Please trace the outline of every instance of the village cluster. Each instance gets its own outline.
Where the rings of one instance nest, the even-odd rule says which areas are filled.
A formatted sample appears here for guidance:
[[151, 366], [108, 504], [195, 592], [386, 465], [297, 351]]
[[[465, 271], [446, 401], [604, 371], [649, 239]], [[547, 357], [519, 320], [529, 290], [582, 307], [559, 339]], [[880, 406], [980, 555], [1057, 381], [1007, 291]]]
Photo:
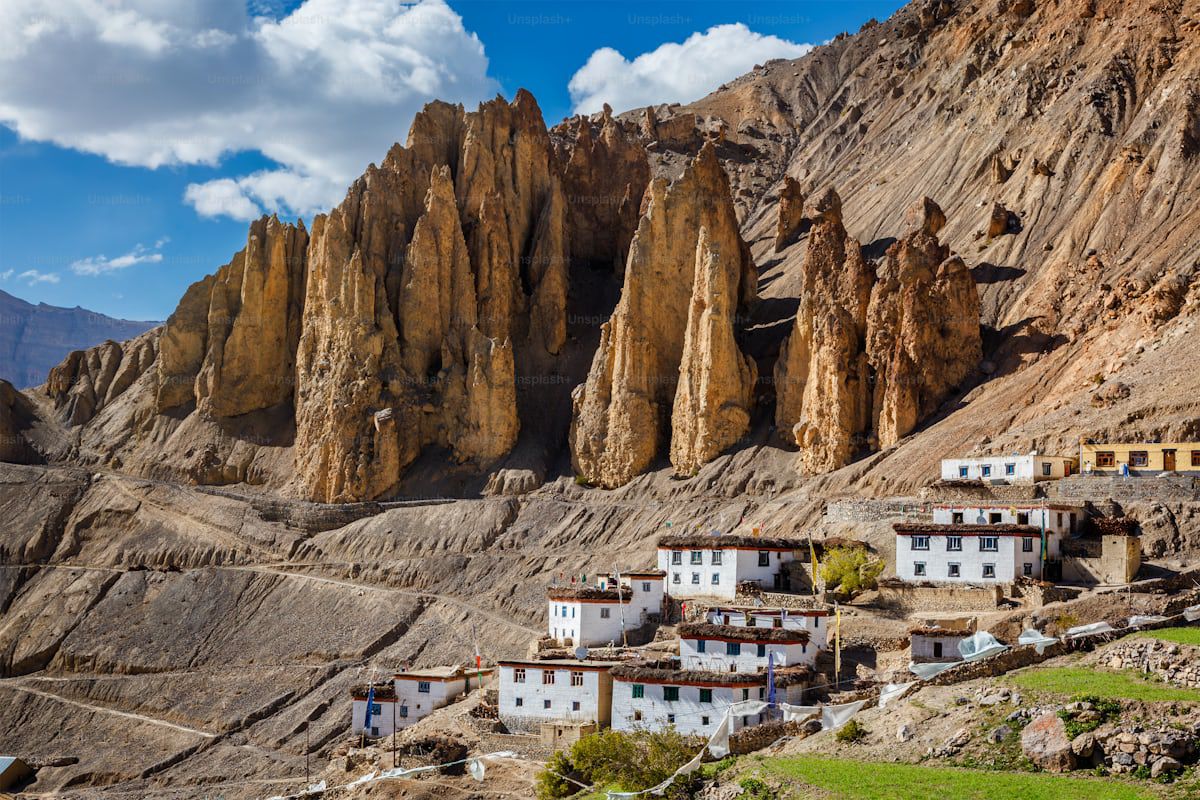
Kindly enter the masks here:
[[[604, 727], [618, 730], [674, 728], [683, 734], [713, 736], [730, 706], [743, 701], [766, 701], [766, 711], [730, 719], [730, 733], [780, 717], [775, 708], [828, 696], [858, 679], [841, 668], [842, 619], [834, 598], [821, 590], [817, 557], [832, 543], [765, 535], [755, 528], [744, 533], [673, 533], [658, 538], [655, 568], [558, 583], [548, 588], [546, 634], [531, 646], [527, 658], [501, 660], [493, 667], [447, 667], [399, 673], [390, 681], [353, 689], [352, 725], [355, 736], [382, 737], [409, 726], [487, 683], [495, 687], [498, 718], [510, 733], [537, 736], [542, 744], [558, 749]], [[881, 582], [881, 589], [910, 609], [933, 610], [948, 590], [1020, 596], [1022, 586], [1046, 590], [1130, 584], [1142, 564], [1137, 529], [1121, 516], [1104, 516], [1087, 503], [1050, 500], [1038, 486], [1079, 474], [1128, 478], [1200, 470], [1200, 444], [1082, 444], [1078, 457], [1029, 454], [943, 460], [937, 497], [926, 505], [925, 519], [895, 521], [895, 578]], [[943, 615], [920, 621], [910, 631], [910, 660], [916, 676], [961, 660], [976, 632], [973, 618]]]

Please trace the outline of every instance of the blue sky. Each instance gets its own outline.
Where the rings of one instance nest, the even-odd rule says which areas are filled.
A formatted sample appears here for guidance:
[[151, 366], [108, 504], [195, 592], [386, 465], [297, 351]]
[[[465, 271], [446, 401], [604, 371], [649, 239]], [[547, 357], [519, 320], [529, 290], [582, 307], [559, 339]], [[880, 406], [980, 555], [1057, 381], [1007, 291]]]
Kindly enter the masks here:
[[605, 99], [620, 111], [654, 100], [687, 102], [774, 56], [792, 56], [872, 18], [885, 19], [902, 4], [897, 0], [841, 0], [833, 2], [498, 2], [426, 0], [416, 7], [393, 0], [250, 0], [199, 0], [176, 4], [123, 0], [100, 12], [88, 0], [61, 0], [49, 16], [41, 0], [6, 0], [0, 7], [0, 288], [32, 302], [84, 307], [129, 319], [164, 319], [188, 284], [222, 265], [244, 244], [247, 219], [264, 211], [305, 218], [337, 201], [348, 181], [405, 135], [413, 112], [432, 96], [468, 103], [525, 86], [537, 96], [549, 125], [578, 110], [591, 112]]

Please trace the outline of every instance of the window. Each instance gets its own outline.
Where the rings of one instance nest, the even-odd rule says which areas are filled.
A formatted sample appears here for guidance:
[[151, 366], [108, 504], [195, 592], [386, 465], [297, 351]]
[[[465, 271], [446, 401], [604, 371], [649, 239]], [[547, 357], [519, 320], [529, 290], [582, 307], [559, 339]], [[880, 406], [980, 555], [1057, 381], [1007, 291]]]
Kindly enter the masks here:
[[929, 550], [930, 538], [929, 536], [913, 536], [911, 540], [911, 550]]
[[694, 550], [690, 552], [690, 564], [695, 565], [699, 565], [703, 563], [702, 556], [702, 552]]
[[372, 726], [371, 730], [371, 734], [374, 738], [379, 736], [379, 730], [377, 726]]
[[711, 576], [711, 585], [720, 585], [720, 573], [714, 572]]
[[985, 465], [981, 467], [981, 475], [984, 477], [990, 477], [991, 473], [991, 465]]
[[710, 556], [712, 566], [713, 565], [722, 565], [722, 551], [718, 550], [712, 550]]
[[605, 607], [600, 609], [600, 619], [609, 619], [610, 617], [611, 609]]
[[570, 686], [583, 686], [584, 682], [584, 675], [582, 671], [572, 671], [570, 674]]
[[758, 566], [762, 567], [766, 567], [770, 565], [769, 552], [765, 551], [758, 551]]
[[960, 466], [958, 469], [958, 473], [960, 478], [968, 478], [968, 466]]
[[1023, 564], [1023, 575], [1027, 577], [1032, 576], [1033, 572], [1033, 564], [1028, 562]]
[[1057, 520], [1057, 525], [1060, 529], [1063, 524], [1063, 513], [1058, 511], [1056, 516]]
[[988, 517], [989, 524], [1002, 524], [1002, 512], [989, 512]]
[[946, 550], [949, 552], [958, 552], [962, 551], [962, 536], [947, 536], [946, 541]]
[[381, 704], [377, 703], [371, 703], [369, 711], [371, 716], [376, 716], [381, 715]]
[[547, 709], [551, 709], [552, 705], [552, 701], [549, 699], [545, 699], [543, 702], [543, 708], [549, 710]]
[[573, 619], [576, 615], [576, 607], [572, 605], [571, 610], [571, 616]]
[[647, 593], [651, 591], [651, 583], [647, 581], [641, 583], [642, 592]]
[[1132, 451], [1129, 456], [1129, 465], [1132, 467], [1144, 467], [1148, 465], [1148, 453], [1145, 451]]
[[943, 642], [933, 642], [933, 655], [935, 658], [939, 658], [943, 656]]
[[986, 563], [982, 565], [982, 578], [989, 579], [995, 578], [995, 565], [990, 563]]
[[523, 668], [514, 668], [513, 673], [513, 679], [514, 683], [526, 683], [526, 670]]
[[680, 573], [676, 572], [677, 573], [673, 573], [672, 580], [673, 584], [677, 585], [681, 583], [681, 578]]
[[1191, 450], [1191, 466], [1196, 467], [1200, 467], [1200, 450]]
[[1015, 476], [1015, 464], [1009, 463], [1004, 464], [1005, 476]]
[[1052, 476], [1052, 465], [1048, 462], [1044, 462], [1042, 465], [1042, 476]]
[[641, 721], [643, 718], [642, 712], [639, 710], [634, 712], [633, 719], [635, 721]]
[[1029, 514], [1026, 512], [1022, 512], [1017, 514], [1017, 524], [1024, 525], [1029, 525]]
[[682, 565], [682, 552], [677, 550], [671, 552], [671, 565]]
[[772, 619], [772, 623], [771, 627], [776, 628], [783, 628], [783, 622], [782, 618], [777, 617]]
[[577, 712], [581, 710], [581, 705], [579, 701], [572, 701], [572, 710]]
[[696, 648], [697, 652], [702, 653], [706, 652], [706, 640], [702, 639], [698, 639], [696, 643]]
[[691, 583], [694, 585], [699, 585], [701, 582], [700, 573], [694, 571], [691, 576]]
[[551, 608], [552, 612], [552, 616], [556, 617], [559, 615], [558, 612], [558, 608], [560, 608], [556, 605], [552, 605]]
[[523, 698], [521, 697], [516, 697], [514, 701], [514, 705], [517, 707], [523, 707]]
[[562, 606], [561, 616], [565, 617], [568, 615], [567, 610], [567, 606], [563, 605], [565, 606]]
[[701, 688], [699, 691], [699, 702], [704, 703], [712, 703], [712, 689], [708, 688]]
[[963, 512], [952, 512], [952, 524], [963, 524], [964, 520], [964, 516]]
[[756, 656], [761, 658], [766, 656], [766, 644], [757, 644], [756, 649]]
[[922, 577], [926, 575], [926, 566], [925, 562], [914, 562], [913, 567], [913, 572], [914, 576]]
[[980, 552], [994, 552], [998, 551], [998, 537], [985, 536], [980, 538]]
[[733, 656], [739, 656], [741, 653], [741, 644], [738, 642], [726, 642], [726, 655]]
[[1022, 541], [1022, 552], [1033, 552], [1033, 539], [1029, 537], [1024, 537]]
[[709, 716], [705, 715], [704, 714], [701, 718], [702, 722], [702, 725], [706, 726], [710, 724], [710, 720]]
[[747, 687], [742, 690], [742, 700], [749, 700], [750, 691]]
[[959, 563], [949, 563], [947, 566], [948, 571], [947, 576], [951, 578], [959, 578], [961, 575], [961, 568]]
[[431, 689], [431, 685], [429, 681], [418, 681], [418, 693], [430, 693]]
[[[401, 705], [399, 709], [399, 716], [402, 718], [408, 718], [408, 709], [407, 705]], [[517, 700], [517, 705], [520, 705], [520, 697]]]
[[644, 697], [644, 685], [640, 684], [631, 684], [631, 697], [635, 699], [639, 699]]
[[553, 685], [555, 682], [555, 672], [552, 670], [542, 670], [542, 685]]
[[1111, 467], [1115, 466], [1115, 453], [1111, 452], [1097, 452], [1097, 467]]
[[669, 713], [667, 716], [667, 723], [672, 726], [675, 722], [675, 714]]
[[679, 701], [679, 687], [675, 686], [663, 686], [663, 700], [667, 702]]
[[766, 691], [766, 687], [760, 687], [758, 690], [758, 699], [761, 700], [765, 699]]

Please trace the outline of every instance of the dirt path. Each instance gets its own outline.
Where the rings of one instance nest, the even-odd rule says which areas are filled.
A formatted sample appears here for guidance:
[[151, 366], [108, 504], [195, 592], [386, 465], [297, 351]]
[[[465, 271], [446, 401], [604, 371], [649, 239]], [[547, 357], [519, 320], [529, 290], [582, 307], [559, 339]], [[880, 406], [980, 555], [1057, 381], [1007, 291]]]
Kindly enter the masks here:
[[184, 733], [208, 739], [214, 739], [219, 738], [216, 734], [155, 718], [131, 712], [126, 712], [103, 706], [96, 705], [64, 697], [25, 685], [23, 681], [18, 679], [0, 679], [0, 688], [23, 692], [81, 708], [89, 711], [117, 716], [172, 729]]

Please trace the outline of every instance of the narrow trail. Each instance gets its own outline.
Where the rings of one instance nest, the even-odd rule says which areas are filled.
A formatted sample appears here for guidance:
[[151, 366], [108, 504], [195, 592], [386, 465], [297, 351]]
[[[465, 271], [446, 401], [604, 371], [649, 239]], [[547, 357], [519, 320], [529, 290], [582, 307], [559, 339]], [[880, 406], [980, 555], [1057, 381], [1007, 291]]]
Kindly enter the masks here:
[[25, 685], [21, 679], [0, 679], [0, 689], [23, 692], [98, 713], [113, 715], [172, 729], [183, 733], [208, 739], [216, 739], [220, 735], [160, 719], [132, 712], [121, 711], [111, 708], [64, 697]]

